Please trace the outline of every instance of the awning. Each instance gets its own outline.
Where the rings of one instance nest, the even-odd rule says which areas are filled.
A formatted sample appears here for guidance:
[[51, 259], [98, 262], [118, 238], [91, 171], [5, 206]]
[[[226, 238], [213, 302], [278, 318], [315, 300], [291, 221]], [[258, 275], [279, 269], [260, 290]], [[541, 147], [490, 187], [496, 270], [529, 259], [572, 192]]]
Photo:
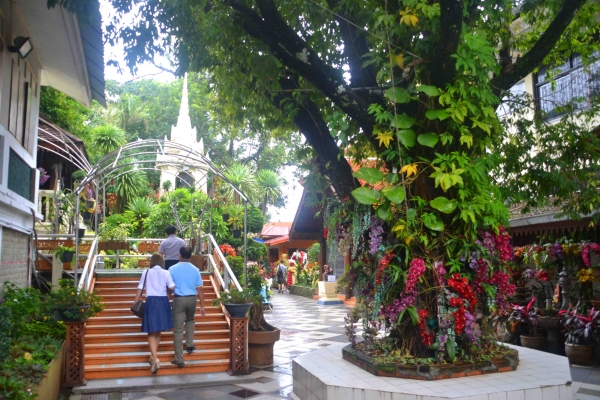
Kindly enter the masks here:
[[93, 98], [103, 105], [107, 105], [104, 95], [105, 84], [104, 77], [104, 49], [102, 39], [102, 23], [99, 9], [95, 10], [88, 23], [84, 22], [79, 22], [75, 15], [68, 12], [60, 6], [48, 9], [46, 0], [16, 0], [18, 11], [26, 27], [34, 49], [30, 57], [34, 56], [38, 58], [42, 66], [40, 85], [45, 86], [50, 86], [68, 95], [88, 107]]
[[290, 239], [289, 235], [286, 235], [273, 239], [265, 241], [264, 244], [270, 246], [276, 245], [290, 241]]

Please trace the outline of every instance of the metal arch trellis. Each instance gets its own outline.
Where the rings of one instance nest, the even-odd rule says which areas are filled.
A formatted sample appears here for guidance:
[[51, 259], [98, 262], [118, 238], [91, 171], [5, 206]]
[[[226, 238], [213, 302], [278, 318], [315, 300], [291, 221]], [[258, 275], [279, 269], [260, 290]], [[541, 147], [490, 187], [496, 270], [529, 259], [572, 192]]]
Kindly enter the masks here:
[[[186, 172], [191, 168], [203, 167], [203, 178], [207, 178], [209, 172], [218, 177], [231, 187], [240, 197], [244, 203], [244, 287], [246, 287], [247, 277], [247, 210], [250, 199], [234, 184], [205, 156], [182, 144], [160, 139], [138, 140], [127, 144], [101, 158], [88, 172], [86, 176], [72, 194], [75, 198], [75, 219], [79, 221], [79, 207], [80, 195], [88, 183], [96, 186], [96, 204], [98, 204], [98, 198], [100, 190], [104, 190], [110, 181], [128, 173], [138, 170], [160, 170], [156, 164], [178, 167], [174, 176], [178, 176], [180, 172]], [[75, 259], [78, 260], [78, 241], [75, 241]], [[77, 261], [76, 261], [75, 272], [75, 283], [77, 286]], [[214, 191], [208, 194], [212, 204]], [[212, 218], [210, 218], [210, 230], [212, 235]], [[162, 156], [165, 160], [160, 160], [158, 156]], [[152, 163], [153, 167], [145, 166]]]

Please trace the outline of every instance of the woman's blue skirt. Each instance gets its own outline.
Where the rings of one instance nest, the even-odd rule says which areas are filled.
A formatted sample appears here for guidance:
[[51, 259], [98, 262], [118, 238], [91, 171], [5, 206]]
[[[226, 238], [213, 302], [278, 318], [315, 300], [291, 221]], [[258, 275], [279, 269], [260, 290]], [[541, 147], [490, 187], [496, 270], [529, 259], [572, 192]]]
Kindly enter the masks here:
[[173, 322], [170, 304], [167, 296], [147, 296], [145, 303], [141, 331], [148, 333], [163, 331], [170, 331], [173, 327]]

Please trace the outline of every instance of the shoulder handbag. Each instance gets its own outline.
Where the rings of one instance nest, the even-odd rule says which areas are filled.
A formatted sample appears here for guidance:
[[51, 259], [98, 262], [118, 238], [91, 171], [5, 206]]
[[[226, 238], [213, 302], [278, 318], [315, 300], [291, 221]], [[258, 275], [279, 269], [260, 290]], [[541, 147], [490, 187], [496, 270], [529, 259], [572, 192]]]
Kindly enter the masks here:
[[[136, 316], [140, 318], [143, 318], [144, 312], [144, 306], [145, 306], [144, 302], [140, 299], [132, 305], [130, 309], [132, 313]], [[150, 269], [148, 269], [144, 278], [144, 281], [142, 291], [145, 289], [146, 280], [149, 273]]]

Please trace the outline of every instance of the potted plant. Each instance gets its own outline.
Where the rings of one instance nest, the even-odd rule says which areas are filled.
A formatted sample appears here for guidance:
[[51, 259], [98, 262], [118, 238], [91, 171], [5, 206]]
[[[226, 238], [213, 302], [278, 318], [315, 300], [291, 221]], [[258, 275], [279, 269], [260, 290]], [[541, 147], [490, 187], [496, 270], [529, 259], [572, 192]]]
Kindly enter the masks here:
[[250, 311], [250, 316], [248, 338], [248, 351], [249, 364], [255, 366], [273, 365], [273, 350], [275, 342], [279, 340], [281, 331], [277, 328], [267, 323], [264, 318], [263, 307], [263, 296], [260, 294], [254, 296]]
[[242, 206], [238, 205], [233, 206], [229, 207], [229, 218], [226, 224], [230, 225], [233, 237], [236, 238], [241, 238], [241, 229], [243, 226], [244, 210]]
[[87, 176], [87, 172], [83, 170], [78, 170], [74, 172], [73, 172], [71, 176], [73, 180], [74, 184], [74, 186], [76, 186]]
[[79, 290], [74, 286], [74, 282], [69, 279], [60, 279], [59, 284], [60, 288], [56, 291], [49, 293], [47, 300], [47, 306], [53, 313], [55, 320], [70, 322], [84, 321], [100, 313], [104, 308], [104, 304], [101, 297], [94, 292], [90, 292], [83, 289]]
[[535, 301], [535, 297], [530, 300], [527, 306], [520, 306], [512, 303], [513, 311], [509, 317], [509, 321], [514, 321], [523, 327], [527, 328], [529, 334], [520, 334], [521, 345], [528, 348], [537, 349], [541, 348], [545, 340], [544, 336], [537, 334], [537, 314], [534, 306], [533, 305]]
[[600, 332], [600, 312], [592, 308], [587, 315], [579, 315], [577, 309], [578, 304], [574, 307], [569, 307], [564, 314], [566, 318], [564, 324], [567, 334], [565, 345], [565, 352], [571, 364], [587, 365], [591, 363], [593, 352], [593, 344], [597, 336]]
[[54, 253], [54, 257], [58, 258], [64, 263], [68, 263], [72, 262], [74, 253], [74, 248], [60, 245], [55, 249]]
[[212, 301], [212, 305], [216, 306], [219, 305], [223, 305], [231, 317], [242, 317], [246, 316], [252, 304], [254, 292], [252, 290], [246, 289], [240, 291], [235, 289], [231, 291], [221, 293], [220, 297]]
[[109, 224], [105, 222], [100, 225], [98, 232], [100, 240], [98, 246], [98, 250], [120, 250], [122, 249], [129, 250], [129, 244], [126, 240], [128, 236], [131, 225], [126, 223], [114, 224]]

